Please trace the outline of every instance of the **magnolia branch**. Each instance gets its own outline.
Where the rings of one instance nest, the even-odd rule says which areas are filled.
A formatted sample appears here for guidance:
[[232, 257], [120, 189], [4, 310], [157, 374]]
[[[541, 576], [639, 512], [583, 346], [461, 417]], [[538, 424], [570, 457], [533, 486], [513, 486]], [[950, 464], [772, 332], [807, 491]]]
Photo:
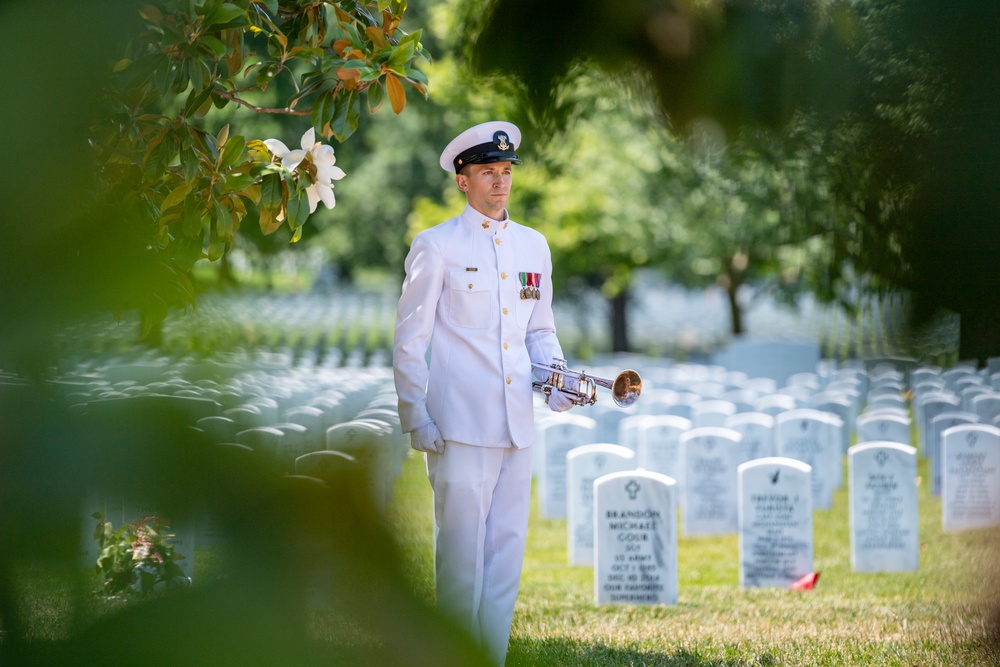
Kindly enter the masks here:
[[297, 110], [285, 108], [282, 109], [256, 106], [244, 100], [235, 94], [225, 90], [220, 89], [216, 89], [215, 94], [247, 108], [257, 113], [268, 114], [303, 116], [310, 115], [311, 111], [307, 110]]

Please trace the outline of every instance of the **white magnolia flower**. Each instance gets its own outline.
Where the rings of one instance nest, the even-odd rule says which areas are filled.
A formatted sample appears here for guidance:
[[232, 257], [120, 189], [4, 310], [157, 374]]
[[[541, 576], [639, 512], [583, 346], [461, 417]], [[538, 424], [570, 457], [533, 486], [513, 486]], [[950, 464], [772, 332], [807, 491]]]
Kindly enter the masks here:
[[329, 208], [335, 208], [335, 199], [332, 181], [341, 179], [347, 174], [335, 164], [334, 148], [316, 141], [314, 128], [310, 127], [301, 137], [301, 150], [290, 150], [284, 143], [277, 139], [268, 139], [263, 142], [268, 149], [289, 171], [293, 171], [309, 158], [306, 168], [313, 182], [306, 188], [311, 214], [315, 211], [320, 200]]

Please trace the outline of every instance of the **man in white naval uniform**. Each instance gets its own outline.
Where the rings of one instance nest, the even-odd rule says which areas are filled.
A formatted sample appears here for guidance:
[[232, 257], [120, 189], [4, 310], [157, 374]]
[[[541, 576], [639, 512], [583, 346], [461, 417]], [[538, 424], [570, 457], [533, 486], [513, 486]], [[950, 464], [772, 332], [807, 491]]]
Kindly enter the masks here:
[[[518, 127], [506, 122], [489, 122], [467, 129], [449, 144], [440, 157], [441, 168], [456, 174], [455, 181], [468, 198], [462, 214], [415, 236], [407, 258], [395, 329], [393, 366], [402, 429], [411, 434], [412, 448], [425, 452], [427, 471], [433, 490], [437, 534], [435, 564], [438, 605], [473, 635], [498, 665], [504, 664], [524, 553], [530, 497], [530, 447], [534, 442], [532, 365], [563, 358], [553, 321], [550, 253], [544, 236], [511, 220], [506, 212], [513, 164], [521, 164], [514, 149], [521, 143]], [[555, 390], [549, 400], [551, 410], [562, 411], [573, 406], [569, 398]], [[428, 345], [431, 349], [429, 370], [425, 358]]]

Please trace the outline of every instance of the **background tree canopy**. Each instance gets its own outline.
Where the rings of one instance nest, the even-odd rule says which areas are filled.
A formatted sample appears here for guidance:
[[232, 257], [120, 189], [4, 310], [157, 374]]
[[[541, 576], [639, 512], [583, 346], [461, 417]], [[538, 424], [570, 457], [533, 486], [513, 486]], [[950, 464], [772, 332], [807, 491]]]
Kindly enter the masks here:
[[803, 118], [815, 132], [807, 178], [821, 195], [827, 182], [837, 203], [823, 213], [811, 207], [813, 215], [826, 215], [829, 246], [819, 288], [829, 294], [845, 268], [874, 277], [875, 288], [914, 290], [921, 314], [945, 306], [963, 317], [960, 357], [981, 359], [1000, 353], [1000, 324], [995, 294], [998, 252], [996, 166], [998, 133], [989, 130], [1000, 100], [990, 80], [997, 70], [997, 51], [989, 44], [998, 24], [998, 9], [965, 0], [943, 7], [933, 2], [673, 2], [666, 0], [625, 4], [603, 0], [540, 4], [519, 0], [495, 0], [479, 18], [469, 20], [468, 52], [481, 71], [503, 71], [521, 81], [534, 117], [561, 122], [560, 92], [582, 63], [596, 64], [613, 73], [640, 67], [649, 73], [656, 99], [671, 127], [687, 134], [710, 128], [736, 154], [745, 127], [783, 132]]
[[[611, 302], [615, 348], [628, 349], [625, 311], [635, 269], [646, 267], [687, 286], [720, 285], [730, 296], [733, 333], [741, 333], [748, 286], [794, 299], [803, 289], [856, 309], [857, 288], [913, 291], [921, 314], [943, 306], [961, 314], [964, 358], [997, 354], [1000, 327], [993, 321], [996, 250], [994, 169], [996, 133], [986, 131], [995, 111], [993, 34], [997, 12], [966, 0], [941, 8], [928, 2], [617, 2], [533, 3], [522, 0], [334, 2], [167, 0], [151, 3], [105, 0], [94, 3], [79, 31], [55, 19], [53, 5], [4, 4], [4, 57], [23, 102], [0, 110], [7, 147], [30, 166], [11, 171], [2, 187], [12, 221], [4, 230], [5, 309], [25, 327], [4, 332], [31, 347], [39, 338], [29, 322], [50, 322], [66, 310], [142, 308], [149, 332], [169, 308], [192, 304], [191, 268], [199, 258], [218, 259], [237, 243], [264, 257], [291, 247], [321, 247], [348, 278], [371, 266], [399, 274], [411, 233], [451, 216], [460, 205], [449, 177], [435, 165], [440, 147], [463, 126], [497, 117], [510, 118], [524, 129], [526, 166], [519, 170], [511, 208], [515, 217], [542, 229], [551, 240], [562, 294], [598, 287]], [[258, 142], [272, 136], [294, 150], [310, 125], [320, 140], [347, 141], [336, 147], [336, 162], [349, 176], [336, 182], [337, 210], [320, 207], [313, 154], [291, 170]], [[62, 49], [51, 49], [16, 27], [42, 22]], [[403, 115], [368, 113], [386, 106], [402, 111]], [[50, 183], [59, 183], [60, 198], [46, 196]], [[319, 231], [302, 234], [307, 216]]]

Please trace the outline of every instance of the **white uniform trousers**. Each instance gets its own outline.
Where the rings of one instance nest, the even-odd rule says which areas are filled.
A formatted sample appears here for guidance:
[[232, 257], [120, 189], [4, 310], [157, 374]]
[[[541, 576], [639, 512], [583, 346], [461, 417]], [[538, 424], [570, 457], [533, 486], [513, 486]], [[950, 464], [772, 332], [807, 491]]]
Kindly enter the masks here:
[[438, 606], [471, 634], [498, 666], [502, 666], [505, 660], [524, 555], [530, 503], [531, 459], [530, 449], [482, 447], [446, 441], [443, 454], [426, 453], [427, 474], [434, 491], [435, 520], [437, 529], [435, 567]]

